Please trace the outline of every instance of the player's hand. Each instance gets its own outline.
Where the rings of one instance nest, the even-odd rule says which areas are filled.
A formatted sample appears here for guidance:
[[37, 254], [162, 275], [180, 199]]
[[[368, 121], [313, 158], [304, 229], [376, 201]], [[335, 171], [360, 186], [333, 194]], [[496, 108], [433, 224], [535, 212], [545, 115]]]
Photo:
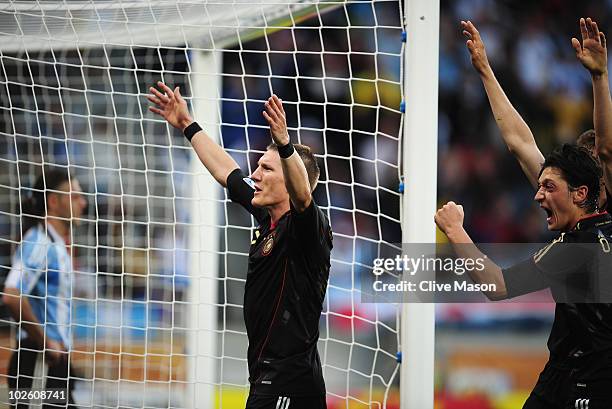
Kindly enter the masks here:
[[572, 45], [576, 53], [576, 56], [582, 64], [593, 76], [607, 74], [607, 56], [606, 39], [604, 33], [599, 31], [597, 23], [590, 18], [585, 19], [581, 18], [579, 22], [582, 40], [582, 44], [576, 37], [571, 39]]
[[282, 100], [273, 94], [264, 105], [265, 109], [263, 115], [269, 125], [272, 138], [275, 144], [281, 146], [288, 144], [290, 140], [287, 128], [286, 115], [282, 104]]
[[466, 45], [470, 54], [472, 64], [478, 73], [481, 74], [485, 73], [490, 67], [486, 53], [485, 46], [478, 31], [471, 21], [461, 21], [462, 33], [467, 39]]
[[161, 116], [174, 127], [182, 131], [194, 121], [190, 114], [186, 102], [183, 98], [180, 93], [179, 87], [175, 87], [174, 91], [161, 81], [156, 84], [164, 93], [153, 87], [150, 87], [151, 94], [147, 94], [147, 99], [155, 105], [155, 107], [149, 107], [150, 111]]
[[45, 343], [45, 357], [50, 361], [49, 364], [57, 364], [61, 362], [65, 359], [67, 354], [64, 346], [59, 342], [48, 339]]
[[436, 224], [440, 229], [443, 232], [448, 235], [449, 233], [463, 228], [464, 212], [463, 207], [452, 201], [450, 201], [437, 211], [434, 219]]

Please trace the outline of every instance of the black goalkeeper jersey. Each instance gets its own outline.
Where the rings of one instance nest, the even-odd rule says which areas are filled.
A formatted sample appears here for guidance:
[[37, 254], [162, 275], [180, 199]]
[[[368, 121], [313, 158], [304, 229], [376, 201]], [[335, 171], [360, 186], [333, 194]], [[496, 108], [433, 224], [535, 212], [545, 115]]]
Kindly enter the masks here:
[[299, 213], [293, 208], [282, 216], [275, 226], [271, 226], [271, 219], [266, 210], [251, 205], [254, 192], [243, 173], [238, 168], [228, 176], [227, 183], [230, 199], [240, 204], [252, 214], [260, 224], [254, 232], [250, 249], [244, 299], [244, 317], [249, 342], [248, 353], [249, 380], [252, 394], [294, 396], [308, 396], [325, 394], [325, 387], [317, 345], [319, 334], [319, 322], [328, 281], [332, 243], [332, 234], [329, 222], [326, 216], [313, 200], [308, 208]]
[[514, 266], [503, 270], [504, 278], [509, 298], [546, 288], [550, 288], [556, 302], [555, 317], [548, 343], [550, 354], [549, 365], [568, 368], [572, 378], [578, 381], [588, 381], [612, 378], [612, 253], [609, 249], [612, 245], [612, 218], [605, 212], [581, 219], [574, 229], [561, 235], [529, 259]]

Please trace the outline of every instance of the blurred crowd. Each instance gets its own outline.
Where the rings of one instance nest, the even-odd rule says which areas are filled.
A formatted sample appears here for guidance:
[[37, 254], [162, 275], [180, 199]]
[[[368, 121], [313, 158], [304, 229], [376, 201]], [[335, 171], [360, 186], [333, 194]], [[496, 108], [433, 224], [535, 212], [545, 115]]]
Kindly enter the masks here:
[[[401, 39], [401, 24], [398, 3], [394, 1], [380, 1], [371, 3], [352, 4], [300, 23], [297, 28], [280, 30], [267, 36], [238, 46], [224, 53], [224, 71], [222, 113], [222, 136], [225, 147], [238, 151], [236, 158], [246, 172], [260, 154], [271, 141], [267, 127], [261, 113], [264, 101], [274, 92], [283, 99], [293, 141], [308, 144], [317, 156], [322, 173], [315, 197], [319, 205], [330, 208], [329, 212], [334, 232], [348, 236], [357, 236], [376, 241], [397, 242], [401, 240], [399, 225], [398, 158], [399, 146], [401, 89], [400, 85]], [[354, 261], [360, 258], [349, 254], [338, 258]], [[248, 158], [243, 154], [248, 148], [252, 153]], [[337, 243], [336, 252], [340, 251], [341, 244]]]
[[[379, 212], [392, 219], [399, 219], [397, 155], [400, 120], [398, 109], [401, 98], [399, 83], [400, 49], [399, 11], [394, 3], [381, 2], [375, 6], [357, 4], [325, 14], [321, 21], [306, 21], [296, 30], [284, 30], [236, 48], [237, 52], [224, 54], [223, 136], [225, 145], [236, 150], [263, 149], [269, 140], [261, 114], [261, 102], [273, 91], [289, 102], [288, 119], [299, 139], [313, 147], [322, 168], [322, 184], [314, 195], [323, 206], [331, 205], [330, 213], [335, 232], [391, 242], [401, 240], [398, 225], [385, 217], [371, 217]], [[585, 1], [549, 0], [528, 3], [517, 0], [459, 0], [441, 2], [440, 24], [438, 204], [453, 200], [463, 204], [466, 211], [466, 226], [477, 242], [533, 242], [548, 239], [544, 217], [532, 199], [535, 193], [501, 139], [479, 77], [471, 65], [459, 24], [462, 19], [471, 20], [482, 33], [490, 61], [498, 79], [511, 101], [529, 125], [544, 155], [563, 142], [572, 142], [584, 131], [592, 128], [592, 95], [589, 75], [576, 59], [569, 39], [579, 36], [578, 17], [591, 16], [605, 33], [612, 19], [612, 0], [589, 0]], [[376, 30], [357, 28], [373, 21], [380, 27]], [[361, 185], [380, 187], [376, 192]], [[322, 56], [313, 52], [328, 51]], [[272, 53], [262, 54], [269, 47]]]
[[532, 200], [535, 193], [513, 157], [506, 148], [495, 123], [480, 78], [472, 67], [459, 24], [460, 20], [471, 20], [481, 32], [493, 70], [509, 98], [530, 127], [544, 155], [560, 144], [574, 141], [583, 131], [593, 128], [592, 93], [590, 76], [577, 60], [570, 41], [572, 37], [580, 38], [578, 18], [591, 16], [607, 35], [612, 22], [612, 0], [567, 1], [563, 0], [545, 0], [536, 2], [479, 0], [442, 1], [440, 25], [440, 66], [439, 161], [438, 199], [440, 204], [450, 200], [463, 203], [466, 214], [466, 224], [475, 241], [488, 242], [534, 242], [548, 238], [543, 214]]

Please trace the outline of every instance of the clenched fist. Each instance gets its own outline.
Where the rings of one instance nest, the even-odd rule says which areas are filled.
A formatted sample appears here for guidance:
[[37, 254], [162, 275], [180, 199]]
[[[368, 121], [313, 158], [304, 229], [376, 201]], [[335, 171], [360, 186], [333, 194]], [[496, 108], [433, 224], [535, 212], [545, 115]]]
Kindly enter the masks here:
[[437, 211], [434, 218], [435, 222], [442, 232], [448, 235], [452, 231], [456, 231], [463, 228], [464, 212], [463, 207], [459, 205], [452, 201], [450, 201]]

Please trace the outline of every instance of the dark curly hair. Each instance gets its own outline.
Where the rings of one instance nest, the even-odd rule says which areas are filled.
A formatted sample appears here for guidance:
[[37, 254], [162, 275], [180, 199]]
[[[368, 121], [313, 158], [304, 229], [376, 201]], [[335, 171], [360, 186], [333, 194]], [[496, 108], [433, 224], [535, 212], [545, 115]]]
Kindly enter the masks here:
[[600, 192], [600, 180], [602, 176], [602, 172], [601, 167], [586, 148], [569, 144], [565, 144], [556, 149], [546, 157], [539, 174], [539, 177], [545, 169], [551, 167], [557, 168], [561, 171], [561, 175], [572, 191], [582, 186], [586, 186], [588, 190], [586, 200], [579, 206], [591, 213], [597, 211]]

